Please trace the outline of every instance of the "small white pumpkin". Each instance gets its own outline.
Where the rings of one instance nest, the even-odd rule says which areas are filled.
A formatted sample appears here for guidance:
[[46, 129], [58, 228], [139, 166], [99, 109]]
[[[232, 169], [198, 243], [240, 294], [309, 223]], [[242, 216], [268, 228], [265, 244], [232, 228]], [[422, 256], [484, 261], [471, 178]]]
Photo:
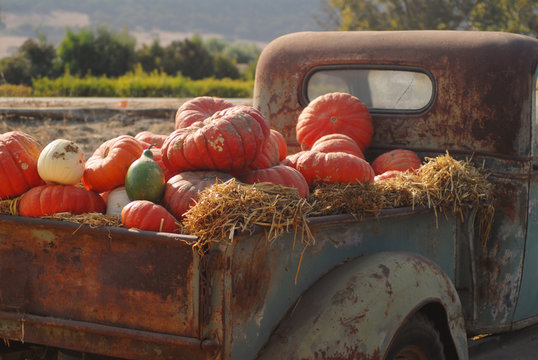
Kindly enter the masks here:
[[80, 182], [84, 171], [85, 163], [85, 156], [83, 152], [75, 142], [63, 139], [56, 139], [44, 147], [38, 159], [37, 168], [39, 175], [45, 182], [55, 184], [74, 185]]
[[107, 198], [107, 205], [106, 214], [108, 215], [121, 216], [121, 211], [125, 205], [127, 205], [130, 201], [126, 191], [125, 186], [120, 186], [110, 191]]

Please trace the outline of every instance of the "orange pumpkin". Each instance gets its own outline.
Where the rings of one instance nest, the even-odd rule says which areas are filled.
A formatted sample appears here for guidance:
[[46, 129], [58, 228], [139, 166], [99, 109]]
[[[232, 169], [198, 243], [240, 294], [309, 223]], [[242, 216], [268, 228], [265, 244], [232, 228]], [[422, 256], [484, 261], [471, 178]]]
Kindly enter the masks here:
[[336, 133], [332, 134], [325, 135], [315, 141], [312, 147], [311, 151], [317, 151], [326, 153], [331, 152], [343, 152], [360, 157], [361, 159], [365, 159], [364, 155], [360, 148], [355, 141], [348, 136], [343, 134]]
[[123, 226], [127, 228], [136, 228], [141, 230], [165, 232], [177, 232], [179, 227], [176, 219], [162, 206], [147, 200], [135, 200], [124, 206], [121, 211], [121, 221]]
[[128, 135], [122, 135], [109, 140], [100, 145], [90, 158], [86, 162], [82, 182], [87, 189], [99, 192], [104, 192], [124, 184], [125, 180], [125, 176], [131, 164], [140, 157], [144, 149], [141, 143], [133, 137]]
[[38, 173], [37, 164], [42, 147], [33, 137], [25, 133], [18, 131], [12, 131], [0, 135], [0, 198], [7, 198], [19, 195], [23, 193], [30, 188], [39, 185], [44, 184]]
[[298, 156], [296, 164], [296, 169], [301, 172], [310, 186], [318, 184], [370, 182], [374, 180], [374, 172], [369, 163], [362, 159], [356, 156], [341, 152], [322, 153], [309, 150], [304, 152]]
[[293, 187], [297, 189], [300, 196], [304, 198], [309, 194], [309, 186], [303, 175], [297, 170], [291, 167], [284, 165], [277, 165], [272, 167], [263, 169], [253, 170], [246, 171], [238, 176], [241, 181], [248, 184], [252, 184], [264, 182], [269, 182], [278, 185], [289, 187]]
[[265, 145], [254, 161], [249, 165], [249, 169], [262, 169], [269, 168], [273, 166], [278, 165], [280, 161], [279, 157], [280, 155], [280, 151], [276, 136], [273, 134], [273, 130], [271, 129], [270, 135]]
[[401, 149], [396, 149], [391, 151], [383, 153], [376, 158], [372, 163], [372, 167], [376, 175], [379, 175], [391, 170], [405, 171], [418, 169], [421, 165], [421, 161], [417, 154], [411, 150]]
[[311, 149], [315, 141], [325, 135], [336, 133], [345, 134], [352, 138], [363, 152], [370, 145], [374, 130], [370, 114], [366, 106], [358, 98], [347, 93], [334, 92], [322, 95], [316, 98], [305, 107], [300, 114], [296, 126], [296, 137], [302, 149], [307, 150]]
[[72, 185], [41, 185], [32, 188], [23, 194], [19, 203], [19, 212], [20, 216], [37, 217], [63, 212], [68, 212], [72, 214], [79, 214], [95, 212], [104, 213], [106, 209], [106, 204], [102, 197], [93, 191], [89, 191], [84, 188]]
[[167, 182], [162, 202], [163, 206], [178, 219], [181, 220], [184, 214], [195, 202], [199, 197], [199, 193], [206, 188], [220, 182], [226, 181], [234, 178], [229, 174], [217, 171], [186, 171], [178, 174], [169, 179]]
[[242, 171], [250, 165], [262, 150], [265, 145], [270, 133], [270, 129], [267, 121], [259, 111], [251, 107], [245, 106], [235, 106], [218, 112], [203, 122], [198, 122], [186, 128], [180, 128], [171, 133], [163, 144], [162, 151], [163, 162], [171, 170], [177, 172], [197, 170], [216, 170], [226, 172]]
[[162, 145], [167, 137], [167, 135], [155, 134], [149, 131], [143, 131], [136, 134], [134, 138], [148, 145], [143, 147], [147, 148], [150, 145], [154, 145], [154, 147], [158, 148], [162, 147]]
[[196, 122], [203, 121], [210, 117], [217, 112], [233, 106], [234, 105], [230, 102], [220, 98], [207, 96], [201, 96], [187, 101], [180, 106], [176, 113], [175, 120], [175, 129], [188, 127]]
[[277, 143], [279, 151], [279, 161], [281, 161], [286, 158], [288, 152], [287, 148], [287, 144], [285, 139], [283, 135], [278, 131], [274, 129], [271, 129], [271, 135]]

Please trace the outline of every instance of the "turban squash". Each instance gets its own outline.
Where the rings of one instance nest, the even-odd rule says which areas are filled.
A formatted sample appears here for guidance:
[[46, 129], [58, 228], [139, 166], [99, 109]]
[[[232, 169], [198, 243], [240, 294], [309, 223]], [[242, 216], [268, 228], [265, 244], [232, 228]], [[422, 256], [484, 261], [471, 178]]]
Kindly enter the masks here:
[[220, 98], [207, 96], [201, 96], [187, 101], [178, 108], [175, 118], [175, 128], [177, 129], [187, 127], [196, 122], [203, 121], [217, 112], [233, 106], [234, 105], [230, 102]]

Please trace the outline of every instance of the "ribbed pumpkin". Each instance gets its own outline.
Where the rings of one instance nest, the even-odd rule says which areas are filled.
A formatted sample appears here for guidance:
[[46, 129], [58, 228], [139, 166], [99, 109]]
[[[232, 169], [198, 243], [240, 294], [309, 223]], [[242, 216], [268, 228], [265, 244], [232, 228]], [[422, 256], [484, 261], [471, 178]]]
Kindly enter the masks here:
[[373, 170], [368, 162], [356, 156], [341, 152], [322, 153], [309, 150], [304, 152], [297, 158], [296, 169], [301, 172], [310, 186], [317, 184], [346, 183], [369, 182], [373, 181], [375, 175]]
[[215, 171], [185, 171], [169, 179], [166, 185], [165, 193], [161, 204], [180, 221], [184, 214], [194, 203], [199, 197], [199, 192], [219, 182], [223, 182], [234, 178], [226, 173]]
[[44, 183], [38, 174], [37, 165], [38, 159], [43, 147], [33, 137], [28, 134], [18, 131], [12, 131], [0, 135], [0, 199], [20, 195], [30, 188]]
[[238, 176], [239, 180], [245, 183], [250, 184], [265, 182], [269, 182], [278, 185], [289, 187], [293, 187], [297, 189], [300, 196], [304, 198], [309, 194], [309, 186], [303, 175], [297, 170], [291, 167], [284, 165], [277, 165], [272, 167], [263, 169], [253, 170], [246, 171]]
[[154, 161], [160, 166], [162, 170], [165, 177], [165, 181], [167, 181], [173, 176], [177, 174], [177, 172], [174, 172], [169, 169], [164, 163], [162, 157], [162, 152], [160, 148], [152, 147], [151, 148], [151, 153], [152, 151]]
[[114, 188], [123, 185], [125, 181], [125, 176], [132, 162], [138, 159], [144, 150], [142, 144], [132, 136], [126, 135], [122, 135], [115, 138], [108, 140], [99, 146], [90, 158], [86, 162], [82, 182], [87, 189], [99, 192], [103, 192]]
[[63, 212], [68, 212], [75, 215], [79, 214], [95, 212], [100, 213], [104, 213], [106, 208], [105, 202], [101, 196], [93, 191], [89, 191], [84, 188], [72, 185], [42, 185], [32, 188], [23, 194], [20, 200], [18, 209], [21, 216], [38, 217]]
[[176, 129], [188, 127], [194, 123], [199, 121], [203, 121], [210, 117], [217, 112], [233, 106], [234, 105], [230, 102], [220, 98], [207, 96], [201, 96], [187, 101], [178, 108], [175, 118], [175, 127]]
[[361, 159], [365, 159], [364, 155], [360, 148], [354, 140], [348, 136], [344, 134], [334, 133], [336, 134], [331, 134], [325, 135], [315, 141], [311, 149], [313, 151], [317, 151], [326, 153], [331, 152], [343, 152], [360, 157]]
[[164, 142], [168, 135], [155, 134], [155, 133], [148, 131], [143, 131], [136, 134], [134, 138], [145, 144], [147, 144], [147, 146], [152, 145], [157, 148], [160, 148]]
[[296, 169], [297, 167], [297, 159], [306, 151], [299, 151], [299, 152], [292, 154], [286, 156], [280, 163], [281, 165], [285, 165]]
[[278, 131], [274, 129], [271, 129], [271, 135], [277, 143], [279, 151], [279, 161], [281, 161], [287, 157], [288, 153], [287, 144], [285, 139], [283, 135]]
[[263, 169], [278, 165], [280, 161], [279, 157], [280, 155], [280, 151], [276, 136], [277, 135], [273, 135], [273, 130], [271, 129], [270, 135], [266, 142], [265, 146], [261, 150], [261, 151], [253, 162], [249, 165], [249, 169], [255, 170], [256, 169]]
[[142, 155], [130, 165], [125, 177], [125, 188], [130, 200], [148, 200], [154, 203], [159, 203], [161, 200], [164, 193], [166, 181], [163, 170], [161, 168], [153, 158], [150, 144], [150, 148], [143, 151]]
[[242, 106], [235, 106], [216, 113], [205, 121], [196, 123], [186, 128], [177, 129], [169, 135], [162, 147], [162, 156], [164, 164], [171, 170], [177, 172], [197, 170], [216, 170], [226, 172], [232, 172], [244, 170], [249, 166], [262, 150], [270, 134], [269, 124], [260, 112], [252, 107]]
[[376, 158], [372, 163], [372, 167], [376, 175], [379, 175], [391, 170], [396, 170], [400, 171], [413, 170], [418, 169], [421, 165], [421, 161], [417, 154], [411, 150], [401, 149], [396, 149], [391, 151], [383, 153]]
[[366, 106], [358, 98], [347, 93], [335, 92], [322, 95], [316, 98], [307, 105], [299, 115], [296, 127], [296, 137], [302, 149], [307, 150], [311, 149], [315, 141], [325, 135], [336, 133], [345, 134], [352, 138], [363, 152], [370, 144], [374, 131], [371, 116]]
[[136, 228], [141, 230], [165, 232], [177, 232], [179, 226], [176, 219], [162, 206], [146, 200], [135, 200], [124, 206], [121, 212], [121, 221], [123, 226], [127, 228]]

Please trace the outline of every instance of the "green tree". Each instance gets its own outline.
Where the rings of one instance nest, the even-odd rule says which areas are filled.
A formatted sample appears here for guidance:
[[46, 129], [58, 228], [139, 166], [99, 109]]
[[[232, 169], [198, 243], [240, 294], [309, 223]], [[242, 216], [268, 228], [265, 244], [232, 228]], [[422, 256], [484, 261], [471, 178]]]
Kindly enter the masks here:
[[150, 73], [156, 70], [162, 70], [162, 65], [163, 59], [165, 55], [165, 50], [160, 44], [159, 40], [155, 39], [150, 46], [145, 44], [138, 50], [136, 55], [137, 59], [137, 62], [141, 64], [142, 68], [145, 72]]
[[0, 83], [18, 84], [31, 85], [30, 67], [27, 59], [19, 53], [18, 53], [13, 56], [1, 59], [0, 62]]
[[200, 36], [194, 36], [193, 38], [180, 41], [174, 41], [164, 49], [164, 55], [162, 63], [164, 72], [171, 75], [175, 75], [179, 72], [183, 75], [192, 79], [200, 79], [210, 77], [214, 74], [214, 69], [213, 58], [207, 49], [203, 45]]
[[83, 28], [77, 33], [68, 28], [66, 36], [58, 48], [58, 53], [64, 67], [74, 74], [83, 75], [91, 74], [96, 76], [103, 75], [114, 77], [120, 76], [128, 71], [133, 67], [135, 60], [135, 51], [136, 39], [125, 30], [118, 33], [104, 26], [100, 26], [97, 30], [97, 34], [90, 28]]
[[254, 43], [233, 43], [228, 45], [223, 49], [222, 53], [230, 58], [234, 59], [237, 63], [242, 64], [248, 64], [257, 59], [261, 51], [258, 46]]
[[236, 79], [240, 78], [240, 73], [235, 60], [232, 59], [222, 54], [218, 53], [214, 56], [214, 76], [219, 79], [226, 78]]
[[[341, 30], [398, 30], [411, 29], [415, 30], [432, 29], [470, 29], [515, 32], [535, 36], [538, 32], [538, 2], [534, 0], [384, 0], [327, 0], [328, 4], [323, 11], [327, 27], [334, 27], [334, 22], [337, 18], [337, 28]], [[323, 23], [323, 19], [318, 19], [318, 23]]]
[[56, 62], [57, 56], [56, 50], [54, 45], [47, 42], [45, 35], [41, 33], [38, 40], [30, 38], [25, 41], [18, 50], [21, 55], [29, 61], [29, 74], [32, 79], [43, 77], [55, 77], [61, 73]]

